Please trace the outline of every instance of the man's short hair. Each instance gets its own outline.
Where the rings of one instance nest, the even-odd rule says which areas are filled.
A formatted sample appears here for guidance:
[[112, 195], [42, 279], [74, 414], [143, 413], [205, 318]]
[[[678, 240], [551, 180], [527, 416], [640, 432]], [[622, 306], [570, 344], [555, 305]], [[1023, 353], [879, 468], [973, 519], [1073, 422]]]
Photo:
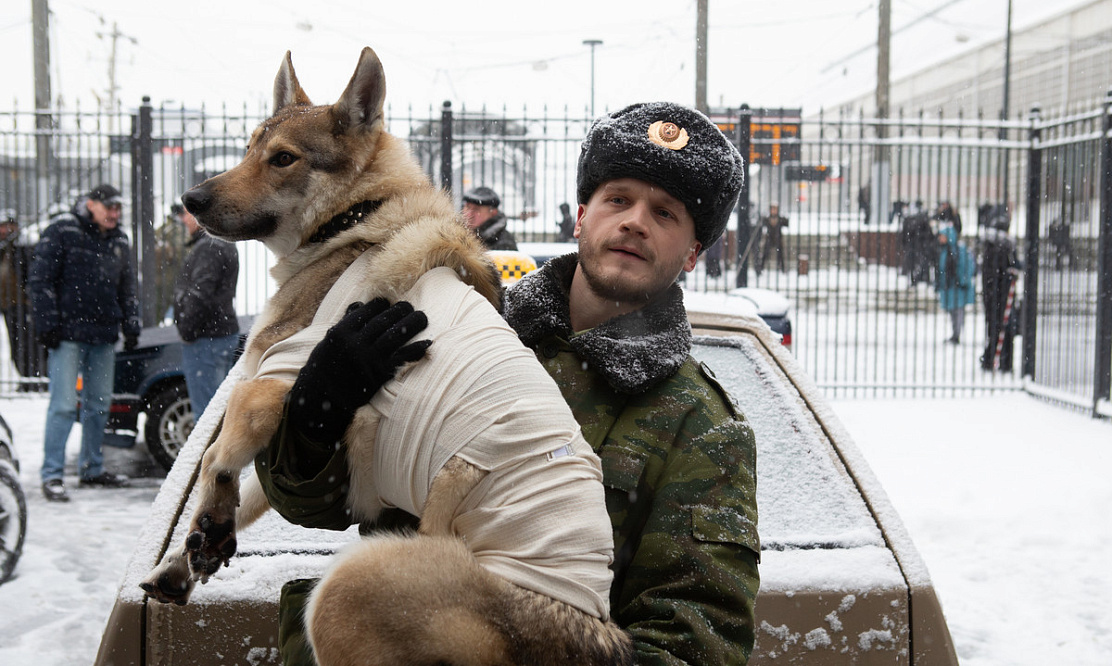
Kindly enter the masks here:
[[582, 144], [577, 171], [577, 196], [579, 204], [585, 204], [602, 183], [621, 178], [633, 178], [659, 186], [684, 204], [695, 223], [695, 236], [704, 249], [709, 248], [724, 231], [742, 185], [744, 163], [738, 150], [705, 115], [694, 109], [668, 102], [655, 102], [632, 105], [595, 121]]
[[462, 197], [463, 201], [477, 205], [498, 208], [500, 204], [500, 199], [497, 193], [491, 188], [484, 186], [478, 186], [465, 191]]

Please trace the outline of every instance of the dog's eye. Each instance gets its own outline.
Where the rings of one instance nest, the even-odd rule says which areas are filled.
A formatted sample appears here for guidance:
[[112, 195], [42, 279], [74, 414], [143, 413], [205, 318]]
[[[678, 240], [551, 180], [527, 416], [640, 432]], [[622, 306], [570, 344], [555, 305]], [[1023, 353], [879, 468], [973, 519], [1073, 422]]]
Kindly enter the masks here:
[[270, 163], [279, 167], [288, 167], [298, 160], [296, 156], [288, 152], [283, 151], [276, 154], [270, 159]]

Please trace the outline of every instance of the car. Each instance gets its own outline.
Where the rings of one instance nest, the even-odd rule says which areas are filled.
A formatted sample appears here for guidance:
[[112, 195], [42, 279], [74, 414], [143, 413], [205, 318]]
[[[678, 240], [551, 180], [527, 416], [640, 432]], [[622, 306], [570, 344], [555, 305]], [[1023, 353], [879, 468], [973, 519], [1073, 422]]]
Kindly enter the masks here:
[[[892, 664], [918, 666], [951, 666], [958, 663], [949, 630], [926, 568], [895, 511], [867, 464], [809, 377], [760, 317], [692, 308], [688, 310], [694, 336], [693, 356], [708, 365], [737, 400], [756, 434], [762, 582], [757, 602], [756, 647], [750, 664]], [[170, 545], [184, 540], [197, 493], [196, 481], [203, 452], [218, 430], [220, 420], [206, 418], [193, 430], [151, 508], [148, 521], [128, 565], [100, 646], [96, 664], [167, 664], [196, 659], [229, 663], [277, 663], [278, 597], [285, 581], [320, 576], [336, 551], [360, 536], [355, 526], [342, 533], [289, 525], [273, 511], [239, 534], [237, 555], [205, 585], [197, 587], [187, 605], [165, 605], [146, 599], [139, 585]], [[209, 407], [222, 411], [228, 396], [220, 392]], [[227, 381], [236, 381], [237, 367]]]
[[20, 464], [13, 440], [11, 430], [6, 421], [0, 415], [0, 585], [11, 577], [20, 558], [26, 533], [27, 515], [25, 495], [19, 479]]
[[[114, 389], [106, 430], [105, 444], [121, 448], [134, 446], [139, 427], [139, 416], [144, 415], [143, 433], [146, 446], [152, 457], [166, 470], [170, 469], [193, 429], [195, 419], [189, 399], [182, 367], [182, 341], [175, 326], [145, 327], [141, 332], [138, 345], [133, 350], [125, 350], [118, 345], [116, 351]], [[246, 336], [254, 320], [254, 316], [243, 316], [238, 319], [241, 333], [237, 356], [242, 353]]]

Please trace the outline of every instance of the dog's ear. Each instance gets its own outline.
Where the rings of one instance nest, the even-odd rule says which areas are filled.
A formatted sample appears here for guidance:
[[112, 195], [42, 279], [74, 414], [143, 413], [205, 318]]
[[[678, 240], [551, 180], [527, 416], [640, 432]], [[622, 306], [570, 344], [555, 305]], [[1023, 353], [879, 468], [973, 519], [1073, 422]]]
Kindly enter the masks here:
[[294, 104], [311, 105], [311, 101], [301, 87], [296, 76], [292, 62], [291, 52], [287, 51], [274, 83], [274, 101], [273, 114], [277, 114], [282, 108]]
[[331, 108], [336, 133], [343, 133], [356, 128], [368, 128], [383, 117], [383, 106], [385, 95], [385, 77], [380, 60], [371, 48], [364, 47], [355, 71], [346, 89], [339, 99]]

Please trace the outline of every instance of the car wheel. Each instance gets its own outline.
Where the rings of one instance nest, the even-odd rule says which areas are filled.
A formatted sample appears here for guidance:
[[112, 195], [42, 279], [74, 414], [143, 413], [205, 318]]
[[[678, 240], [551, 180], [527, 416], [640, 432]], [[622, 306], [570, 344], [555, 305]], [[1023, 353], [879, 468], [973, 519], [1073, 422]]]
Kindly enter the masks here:
[[194, 417], [185, 384], [175, 384], [163, 389], [150, 400], [144, 432], [147, 447], [152, 457], [167, 470], [171, 468], [180, 451], [185, 444], [194, 426]]
[[0, 583], [6, 581], [11, 575], [20, 557], [26, 531], [27, 512], [24, 494], [15, 468], [6, 460], [0, 459]]

